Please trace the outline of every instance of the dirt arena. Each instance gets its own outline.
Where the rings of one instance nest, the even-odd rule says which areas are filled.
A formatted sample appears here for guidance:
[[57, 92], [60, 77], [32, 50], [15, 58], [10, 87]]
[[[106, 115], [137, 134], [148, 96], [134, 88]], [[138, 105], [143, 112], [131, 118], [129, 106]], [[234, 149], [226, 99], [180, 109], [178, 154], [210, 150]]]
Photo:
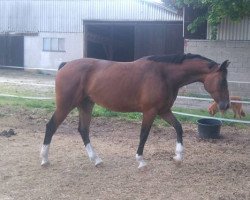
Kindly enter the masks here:
[[[157, 125], [153, 126], [148, 140], [145, 147], [144, 156], [148, 164], [147, 169], [141, 171], [137, 170], [138, 165], [135, 160], [135, 155], [139, 141], [140, 123], [126, 121], [116, 118], [93, 118], [90, 131], [92, 143], [97, 152], [105, 163], [97, 168], [90, 162], [77, 129], [78, 119], [75, 114], [70, 115], [60, 127], [53, 138], [50, 150], [50, 157], [51, 165], [45, 168], [41, 168], [39, 155], [44, 136], [45, 125], [52, 115], [40, 109], [26, 109], [19, 107], [1, 106], [0, 111], [0, 133], [7, 132], [12, 128], [16, 135], [10, 137], [0, 136], [0, 200], [36, 200], [40, 199], [49, 200], [133, 200], [214, 200], [250, 200], [250, 127], [241, 128], [222, 125], [221, 134], [223, 138], [215, 140], [201, 140], [197, 134], [197, 128], [195, 124], [183, 124], [185, 155], [183, 164], [177, 167], [172, 160], [174, 153], [176, 138], [175, 130], [170, 127]], [[37, 79], [19, 73], [11, 74], [3, 70], [0, 75], [0, 81], [8, 80], [17, 82], [21, 81], [34, 83]], [[37, 83], [53, 83], [53, 77], [40, 78]]]
[[135, 156], [138, 143], [140, 124], [136, 122], [129, 122], [113, 118], [93, 118], [91, 129], [91, 137], [93, 145], [104, 162], [103, 166], [97, 168], [89, 161], [79, 134], [77, 130], [77, 116], [69, 116], [54, 136], [50, 151], [50, 157], [51, 165], [45, 169], [40, 166], [39, 152], [43, 140], [45, 124], [50, 116], [40, 110], [31, 111], [23, 109], [15, 110], [9, 107], [0, 108], [0, 123], [1, 131], [13, 129], [16, 135], [10, 137], [0, 136], [0, 199], [4, 200], [67, 199], [92, 200], [129, 199], [185, 199], [189, 200], [200, 199], [226, 200], [230, 199], [241, 200], [250, 200], [250, 128], [239, 128], [226, 126], [222, 127], [222, 139], [214, 140], [202, 140], [197, 137], [197, 127], [192, 124], [184, 124], [185, 160], [181, 166], [176, 166], [172, 161], [175, 145], [175, 131], [170, 127], [153, 126], [149, 139], [146, 145], [144, 154], [149, 166], [143, 171], [138, 171]]

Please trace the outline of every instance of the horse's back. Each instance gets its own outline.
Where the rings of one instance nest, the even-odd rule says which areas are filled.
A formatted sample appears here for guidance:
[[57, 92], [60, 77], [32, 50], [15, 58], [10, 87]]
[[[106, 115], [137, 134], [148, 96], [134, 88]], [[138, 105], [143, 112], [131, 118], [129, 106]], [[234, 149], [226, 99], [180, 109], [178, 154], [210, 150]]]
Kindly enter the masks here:
[[92, 74], [96, 73], [101, 70], [111, 65], [113, 61], [102, 60], [89, 58], [81, 58], [83, 59], [79, 59], [68, 62], [58, 71], [56, 78], [56, 82], [60, 80], [65, 81], [73, 80], [78, 81], [78, 79], [82, 79], [87, 76], [89, 76]]

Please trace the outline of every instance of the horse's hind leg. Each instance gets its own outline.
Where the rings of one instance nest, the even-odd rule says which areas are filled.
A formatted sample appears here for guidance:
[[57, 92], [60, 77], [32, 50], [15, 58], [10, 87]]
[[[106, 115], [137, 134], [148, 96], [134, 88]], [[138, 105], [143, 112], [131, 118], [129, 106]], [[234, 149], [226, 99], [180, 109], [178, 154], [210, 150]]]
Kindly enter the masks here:
[[101, 165], [102, 161], [98, 156], [94, 150], [90, 142], [89, 135], [89, 129], [91, 118], [92, 111], [94, 104], [94, 103], [87, 98], [85, 98], [81, 106], [78, 107], [79, 113], [79, 125], [78, 130], [80, 133], [85, 146], [86, 150], [91, 161], [95, 163], [95, 166]]
[[41, 165], [44, 166], [48, 164], [49, 164], [48, 153], [49, 155], [49, 148], [52, 138], [53, 135], [56, 131], [58, 127], [66, 117], [70, 111], [71, 110], [61, 109], [57, 109], [54, 113], [50, 120], [46, 125], [46, 129], [44, 141], [42, 146], [40, 155], [42, 159]]

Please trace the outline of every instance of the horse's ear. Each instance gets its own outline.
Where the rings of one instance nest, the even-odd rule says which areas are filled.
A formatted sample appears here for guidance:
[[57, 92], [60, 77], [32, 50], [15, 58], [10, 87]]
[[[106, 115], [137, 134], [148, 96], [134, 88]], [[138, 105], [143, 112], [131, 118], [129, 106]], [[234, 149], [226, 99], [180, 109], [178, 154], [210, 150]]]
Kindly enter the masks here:
[[229, 60], [225, 60], [219, 67], [220, 72], [221, 71], [225, 71], [230, 63]]

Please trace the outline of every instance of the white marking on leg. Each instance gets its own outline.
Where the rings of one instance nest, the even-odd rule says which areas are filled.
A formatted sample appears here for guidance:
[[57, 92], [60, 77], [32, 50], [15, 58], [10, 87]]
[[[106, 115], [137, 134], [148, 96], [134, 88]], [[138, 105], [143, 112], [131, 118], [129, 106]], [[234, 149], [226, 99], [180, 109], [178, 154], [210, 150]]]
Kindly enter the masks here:
[[91, 161], [94, 161], [96, 155], [94, 150], [91, 144], [90, 143], [85, 146], [87, 147], [85, 147], [89, 157]]
[[144, 168], [147, 164], [144, 160], [142, 154], [140, 157], [137, 153], [136, 156], [136, 160], [139, 164], [138, 169], [140, 169]]
[[95, 163], [95, 166], [97, 166], [101, 164], [103, 162], [95, 152], [91, 144], [89, 143], [88, 143], [85, 148], [91, 161]]
[[42, 146], [41, 150], [40, 155], [42, 159], [41, 166], [44, 166], [49, 164], [48, 156], [49, 152], [49, 145], [42, 145]]
[[183, 157], [183, 151], [184, 149], [182, 144], [180, 143], [176, 143], [176, 152], [175, 150], [176, 156], [173, 157], [175, 161], [182, 161]]

